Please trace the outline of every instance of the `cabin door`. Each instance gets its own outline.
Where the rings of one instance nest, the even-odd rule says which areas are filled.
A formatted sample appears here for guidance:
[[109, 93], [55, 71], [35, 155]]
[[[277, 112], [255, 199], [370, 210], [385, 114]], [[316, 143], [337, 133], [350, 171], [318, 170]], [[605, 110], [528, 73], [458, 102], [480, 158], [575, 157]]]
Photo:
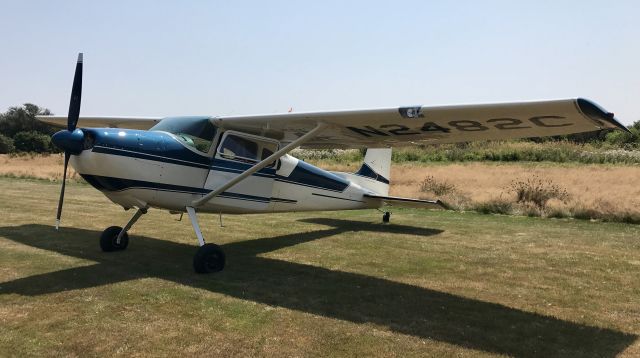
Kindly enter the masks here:
[[[210, 190], [215, 190], [276, 151], [279, 143], [271, 139], [233, 131], [227, 131], [222, 134], [221, 139], [212, 159], [209, 173], [204, 188]], [[208, 206], [212, 205], [225, 211], [242, 213], [243, 212], [256, 212], [269, 211], [271, 207], [271, 202], [275, 173], [274, 164], [264, 168], [225, 191], [212, 200]]]

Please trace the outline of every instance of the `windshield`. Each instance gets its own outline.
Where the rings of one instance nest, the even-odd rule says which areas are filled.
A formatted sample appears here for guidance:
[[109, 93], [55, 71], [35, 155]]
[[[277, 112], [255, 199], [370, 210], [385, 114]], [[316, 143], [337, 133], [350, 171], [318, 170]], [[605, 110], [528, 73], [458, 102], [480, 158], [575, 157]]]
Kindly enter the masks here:
[[171, 117], [162, 119], [160, 122], [150, 129], [152, 131], [162, 131], [174, 134], [182, 143], [203, 153], [208, 153], [217, 129], [211, 122], [208, 117]]

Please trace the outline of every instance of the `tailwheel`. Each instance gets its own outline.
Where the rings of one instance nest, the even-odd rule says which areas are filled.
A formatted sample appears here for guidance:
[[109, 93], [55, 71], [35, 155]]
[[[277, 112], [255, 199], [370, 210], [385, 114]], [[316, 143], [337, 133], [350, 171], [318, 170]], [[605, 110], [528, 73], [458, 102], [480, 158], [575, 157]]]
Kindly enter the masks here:
[[384, 212], [382, 219], [383, 223], [389, 223], [391, 214], [390, 212]]
[[199, 247], [194, 257], [193, 264], [196, 273], [209, 273], [222, 271], [225, 265], [226, 259], [224, 252], [217, 244], [208, 243]]
[[100, 240], [100, 246], [103, 251], [107, 252], [118, 251], [126, 249], [129, 239], [128, 234], [124, 231], [118, 241], [118, 237], [123, 228], [116, 226], [111, 226], [104, 230], [101, 235]]

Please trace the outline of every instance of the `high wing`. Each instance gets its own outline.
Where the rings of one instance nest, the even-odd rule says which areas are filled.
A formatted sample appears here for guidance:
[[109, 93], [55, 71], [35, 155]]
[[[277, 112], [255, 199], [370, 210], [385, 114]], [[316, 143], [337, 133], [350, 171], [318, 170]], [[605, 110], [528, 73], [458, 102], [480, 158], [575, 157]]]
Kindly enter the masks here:
[[302, 148], [338, 148], [391, 147], [424, 144], [436, 144], [486, 140], [494, 140], [561, 135], [594, 131], [609, 128], [627, 129], [615, 119], [612, 113], [607, 112], [592, 102], [584, 99], [568, 99], [563, 100], [471, 105], [436, 106], [421, 106], [366, 110], [357, 110], [241, 116], [214, 117], [214, 122], [225, 128], [271, 137], [284, 142], [291, 142], [320, 123], [328, 125], [318, 135], [303, 144]]
[[[579, 98], [575, 99], [528, 102], [439, 106], [419, 106], [379, 109], [231, 116], [212, 117], [212, 121], [220, 127], [270, 137], [289, 144], [323, 122], [324, 128], [319, 134], [303, 143], [302, 148], [343, 148], [388, 147], [452, 143], [482, 140], [499, 140], [572, 134], [607, 129], [627, 129], [608, 112], [589, 100]], [[140, 129], [149, 129], [163, 118], [157, 117], [80, 117], [78, 127], [110, 127]], [[62, 127], [66, 125], [66, 116], [37, 116], [41, 121]]]
[[[86, 116], [84, 117], [80, 117], [77, 126], [82, 128], [97, 127], [101, 127], [139, 129], [146, 130], [152, 127], [162, 119], [161, 117], [122, 117], [90, 116]], [[67, 116], [50, 116], [41, 115], [36, 118], [41, 121], [57, 127], [67, 127]]]

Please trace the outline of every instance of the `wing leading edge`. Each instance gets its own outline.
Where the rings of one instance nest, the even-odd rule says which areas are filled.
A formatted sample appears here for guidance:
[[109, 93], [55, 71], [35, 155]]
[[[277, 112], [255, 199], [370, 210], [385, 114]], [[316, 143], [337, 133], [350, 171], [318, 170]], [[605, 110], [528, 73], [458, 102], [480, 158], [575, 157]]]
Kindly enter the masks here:
[[[122, 128], [146, 130], [152, 127], [162, 119], [161, 117], [119, 117], [97, 116], [85, 116], [79, 118], [77, 126], [87, 128], [92, 127], [107, 128]], [[36, 117], [40, 121], [58, 127], [66, 127], [67, 121], [67, 116], [45, 116], [41, 115]]]

